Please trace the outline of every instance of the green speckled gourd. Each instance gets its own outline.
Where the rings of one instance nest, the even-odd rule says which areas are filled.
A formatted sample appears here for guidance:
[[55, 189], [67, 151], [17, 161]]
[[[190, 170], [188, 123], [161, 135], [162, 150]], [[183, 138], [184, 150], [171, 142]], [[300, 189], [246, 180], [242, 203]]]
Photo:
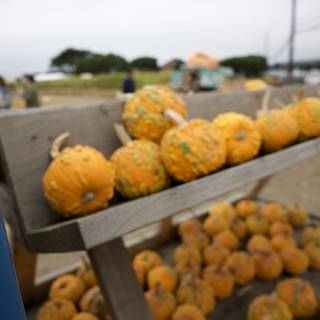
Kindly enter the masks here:
[[170, 129], [164, 136], [161, 143], [161, 153], [164, 164], [170, 175], [179, 181], [186, 182], [208, 174], [219, 169], [226, 162], [226, 143], [223, 134], [210, 122], [203, 120], [195, 119], [182, 126]]
[[183, 118], [187, 119], [187, 111], [186, 106], [182, 99], [173, 91], [165, 86], [157, 85], [149, 85], [151, 86], [146, 86], [136, 92], [125, 105], [123, 116], [123, 120], [127, 129], [131, 136], [137, 139], [144, 139], [151, 140], [157, 143], [160, 143], [162, 137], [165, 132], [175, 124], [164, 116], [163, 117], [163, 112], [168, 109], [171, 109], [180, 114]]
[[115, 169], [115, 183], [116, 189], [124, 198], [134, 198], [147, 195], [161, 190], [168, 186], [169, 179], [161, 160], [160, 147], [156, 144], [147, 140], [135, 140], [116, 150], [110, 159]]

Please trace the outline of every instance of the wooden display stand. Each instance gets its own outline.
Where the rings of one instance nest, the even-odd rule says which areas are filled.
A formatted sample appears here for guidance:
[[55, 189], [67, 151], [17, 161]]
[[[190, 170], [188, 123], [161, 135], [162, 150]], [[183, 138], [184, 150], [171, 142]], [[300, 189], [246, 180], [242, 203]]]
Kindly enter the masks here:
[[[0, 208], [10, 211], [9, 217], [13, 219], [15, 228], [26, 247], [32, 252], [66, 252], [87, 250], [113, 320], [151, 320], [152, 318], [133, 270], [128, 252], [123, 243], [122, 236], [142, 227], [169, 217], [180, 211], [190, 208], [254, 181], [260, 180], [288, 167], [320, 153], [320, 138], [297, 144], [278, 152], [263, 156], [243, 164], [223, 169], [218, 172], [189, 183], [181, 184], [147, 197], [125, 202], [115, 198], [109, 207], [97, 213], [76, 219], [64, 220], [51, 209], [44, 198], [42, 187], [42, 177], [50, 162], [49, 151], [53, 139], [63, 132], [68, 131], [72, 134], [68, 145], [83, 144], [92, 146], [103, 152], [108, 157], [120, 144], [113, 129], [113, 123], [121, 121], [122, 105], [117, 102], [107, 102], [99, 105], [55, 108], [44, 108], [32, 110], [21, 110], [13, 112], [3, 112], [0, 116], [1, 159], [7, 183], [1, 186]], [[203, 94], [186, 97], [189, 108], [190, 118], [200, 117], [211, 120], [217, 114], [228, 111], [235, 111], [254, 116], [261, 104], [263, 92], [238, 92], [230, 94]], [[275, 89], [270, 100], [280, 99], [288, 102], [298, 88]], [[305, 87], [306, 95], [315, 95], [315, 87]]]

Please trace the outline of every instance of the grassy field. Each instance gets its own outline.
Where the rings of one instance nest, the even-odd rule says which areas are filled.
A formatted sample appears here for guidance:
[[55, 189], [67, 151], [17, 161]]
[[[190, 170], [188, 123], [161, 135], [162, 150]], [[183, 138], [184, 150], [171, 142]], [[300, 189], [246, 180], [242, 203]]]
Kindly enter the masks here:
[[[122, 82], [126, 75], [125, 73], [119, 72], [115, 72], [117, 73], [103, 74], [94, 76], [93, 79], [87, 80], [82, 79], [78, 76], [71, 76], [69, 79], [46, 82], [39, 82], [37, 85], [39, 89], [69, 89], [73, 90], [86, 89], [96, 89], [100, 90], [111, 89], [120, 89]], [[149, 84], [168, 84], [170, 81], [170, 72], [159, 71], [161, 72], [136, 72], [134, 75], [138, 88], [139, 87]]]

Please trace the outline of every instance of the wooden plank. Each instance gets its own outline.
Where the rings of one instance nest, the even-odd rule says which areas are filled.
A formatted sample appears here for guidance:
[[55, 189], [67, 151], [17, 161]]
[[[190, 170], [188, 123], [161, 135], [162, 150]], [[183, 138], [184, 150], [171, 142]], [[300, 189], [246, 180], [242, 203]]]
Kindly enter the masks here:
[[131, 264], [130, 258], [121, 238], [118, 238], [110, 242], [102, 244], [88, 251], [89, 256], [94, 270], [97, 276], [99, 284], [106, 301], [108, 310], [112, 319], [115, 320], [126, 320], [130, 319], [135, 320], [152, 320], [153, 318], [150, 313], [146, 300], [144, 298], [143, 290], [139, 285]]
[[[0, 116], [0, 136], [1, 140], [0, 150], [1, 162], [4, 167], [8, 184], [12, 191], [14, 202], [14, 211], [17, 216], [22, 235], [43, 228], [62, 222], [63, 228], [60, 233], [60, 241], [63, 242], [62, 238], [69, 230], [64, 228], [70, 224], [77, 233], [77, 222], [64, 220], [51, 210], [43, 196], [42, 183], [42, 177], [50, 161], [48, 153], [53, 138], [62, 132], [71, 131], [71, 138], [69, 144], [73, 145], [77, 143], [88, 144], [100, 150], [108, 157], [120, 144], [112, 128], [113, 123], [121, 121], [121, 102], [108, 102], [98, 104], [73, 107], [68, 106], [59, 108], [43, 108], [32, 110], [22, 110], [11, 112], [3, 112]], [[240, 91], [232, 94], [218, 93], [196, 95], [192, 97], [186, 97], [189, 107], [191, 117], [200, 117], [210, 119], [220, 112], [230, 110], [236, 110], [247, 114], [254, 115], [261, 102], [263, 92], [246, 92]], [[296, 87], [282, 89], [274, 89], [272, 97], [279, 99], [287, 98], [298, 91]], [[166, 196], [165, 200], [171, 200], [179, 189], [173, 188], [165, 194], [172, 192], [170, 196]], [[306, 87], [307, 95], [315, 92], [314, 87]], [[70, 247], [74, 250], [80, 245], [71, 240]], [[36, 238], [41, 241], [38, 233], [31, 235], [29, 239]], [[189, 206], [193, 206], [192, 201], [187, 201]], [[117, 225], [116, 230], [124, 230]], [[81, 225], [81, 229], [86, 229], [86, 225]], [[158, 218], [167, 217], [166, 213]], [[157, 202], [163, 199], [155, 197]], [[102, 216], [97, 214], [97, 221]], [[139, 225], [143, 222], [138, 217]], [[65, 243], [59, 250], [64, 250]], [[74, 239], [79, 240], [78, 233]], [[56, 248], [49, 248], [46, 250], [56, 250]], [[117, 204], [116, 198], [112, 204]], [[138, 202], [139, 206], [145, 204]], [[88, 244], [93, 242], [89, 239]], [[118, 237], [120, 232], [116, 231]], [[150, 222], [155, 220], [150, 218]], [[38, 248], [36, 243], [34, 248]], [[136, 204], [133, 200], [132, 205]], [[28, 246], [32, 248], [32, 244]]]
[[[67, 251], [76, 249], [76, 245], [82, 245], [88, 249], [105, 242], [113, 239], [144, 226], [163, 219], [178, 212], [195, 206], [208, 200], [222, 195], [237, 188], [282, 170], [320, 153], [320, 138], [317, 138], [256, 159], [238, 166], [228, 168], [216, 173], [191, 182], [174, 187], [150, 196], [123, 203], [106, 209], [95, 214], [70, 221], [64, 222], [32, 232], [31, 235], [38, 238], [38, 241], [32, 241], [32, 249], [41, 251], [52, 250]], [[82, 233], [83, 243], [73, 240], [79, 238]], [[76, 225], [79, 227], [80, 231], [76, 229]]]

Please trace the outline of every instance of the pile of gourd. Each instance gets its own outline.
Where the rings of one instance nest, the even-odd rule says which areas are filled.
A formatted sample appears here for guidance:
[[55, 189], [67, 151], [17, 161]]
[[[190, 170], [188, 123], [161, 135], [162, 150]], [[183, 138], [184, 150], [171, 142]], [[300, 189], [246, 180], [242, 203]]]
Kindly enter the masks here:
[[[231, 112], [218, 115], [213, 121], [198, 119], [187, 121], [187, 108], [182, 99], [171, 90], [165, 87], [156, 85], [145, 87], [134, 94], [126, 104], [123, 113], [123, 121], [128, 132], [134, 140], [114, 152], [108, 161], [102, 153], [91, 147], [79, 145], [58, 150], [68, 136], [59, 137], [54, 143], [51, 154], [53, 159], [43, 177], [44, 194], [55, 211], [66, 217], [85, 215], [107, 207], [109, 202], [114, 195], [114, 188], [123, 198], [131, 199], [151, 194], [167, 188], [171, 181], [187, 182], [212, 173], [226, 165], [237, 165], [250, 160], [258, 155], [262, 149], [264, 153], [277, 151], [296, 142], [320, 136], [320, 98], [305, 98], [281, 110], [268, 111], [254, 120], [242, 114]], [[171, 110], [171, 116], [167, 110]]]
[[[246, 199], [240, 201], [235, 205], [223, 202], [215, 204], [203, 222], [197, 219], [193, 219], [182, 222], [179, 226], [178, 231], [181, 241], [174, 251], [171, 264], [166, 263], [159, 253], [150, 250], [142, 251], [133, 258], [132, 264], [141, 287], [145, 290], [145, 297], [155, 320], [204, 320], [206, 316], [213, 313], [217, 302], [232, 296], [236, 287], [246, 285], [255, 278], [264, 281], [275, 280], [284, 273], [289, 278], [278, 283], [274, 294], [257, 297], [248, 308], [248, 320], [284, 320], [312, 316], [317, 312], [318, 304], [315, 292], [309, 283], [296, 277], [310, 269], [320, 271], [320, 227], [310, 225], [308, 214], [302, 206], [296, 205], [283, 206], [272, 202], [260, 205], [252, 200]], [[50, 300], [41, 307], [37, 320], [81, 320], [106, 319], [106, 309], [92, 270], [84, 265], [73, 275], [66, 275], [59, 278], [52, 284], [49, 295]], [[76, 304], [80, 311], [92, 314], [77, 314]], [[297, 231], [299, 235], [296, 241]]]

